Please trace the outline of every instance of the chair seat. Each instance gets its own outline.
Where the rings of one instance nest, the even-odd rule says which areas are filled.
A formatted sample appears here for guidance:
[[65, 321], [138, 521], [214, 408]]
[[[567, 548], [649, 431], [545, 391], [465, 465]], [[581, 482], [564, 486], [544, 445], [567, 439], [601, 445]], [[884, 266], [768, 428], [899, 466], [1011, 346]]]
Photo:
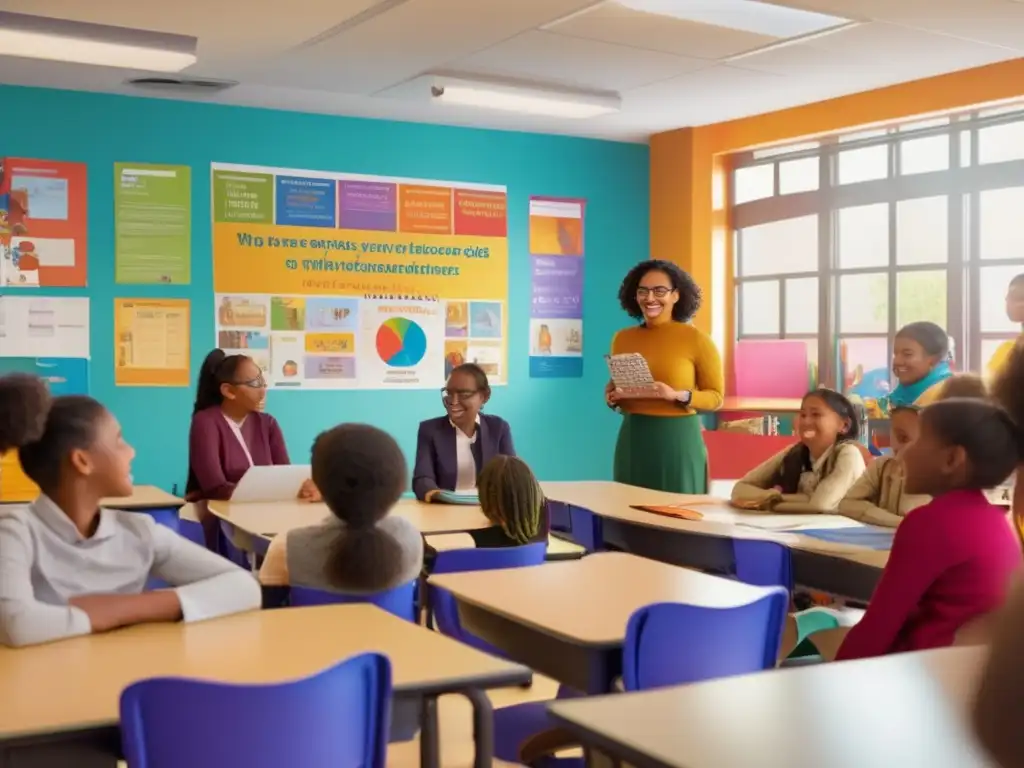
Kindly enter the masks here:
[[[547, 705], [551, 702], [542, 701], [517, 704], [495, 710], [493, 714], [494, 730], [494, 757], [507, 762], [520, 763], [519, 755], [520, 745], [529, 738], [556, 726], [547, 713]], [[532, 764], [534, 768], [582, 768], [584, 763], [581, 757], [566, 758], [556, 757], [546, 757]]]

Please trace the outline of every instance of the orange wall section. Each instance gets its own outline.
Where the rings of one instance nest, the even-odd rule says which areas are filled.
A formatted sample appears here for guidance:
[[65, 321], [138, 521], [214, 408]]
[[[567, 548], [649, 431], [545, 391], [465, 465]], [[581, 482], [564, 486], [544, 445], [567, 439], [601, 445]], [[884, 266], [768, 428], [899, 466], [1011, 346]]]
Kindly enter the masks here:
[[[847, 130], [858, 126], [897, 121], [931, 113], [959, 110], [982, 104], [1024, 96], [1024, 58], [1014, 60], [736, 120], [692, 128], [683, 128], [654, 135], [650, 139], [650, 235], [652, 257], [672, 260], [689, 271], [704, 291], [704, 305], [693, 322], [705, 332], [712, 332], [712, 317], [724, 315], [713, 311], [712, 293], [725, 297], [724, 328], [715, 328], [717, 338], [735, 339], [733, 304], [731, 242], [728, 231], [723, 180], [728, 163], [727, 155], [745, 149]], [[712, 284], [714, 258], [726, 260], [722, 286]]]

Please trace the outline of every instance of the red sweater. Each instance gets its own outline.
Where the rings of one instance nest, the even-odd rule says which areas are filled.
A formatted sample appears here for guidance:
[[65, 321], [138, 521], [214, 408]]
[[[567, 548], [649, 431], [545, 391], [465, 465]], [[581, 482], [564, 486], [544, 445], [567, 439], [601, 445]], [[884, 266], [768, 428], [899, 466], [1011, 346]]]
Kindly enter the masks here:
[[911, 512], [896, 530], [889, 559], [862, 620], [850, 630], [837, 655], [837, 660], [860, 658], [953, 645], [956, 632], [971, 620], [997, 609], [1002, 603], [1012, 576], [1022, 563], [1021, 548], [1003, 510], [988, 503], [982, 492], [961, 490], [948, 493]]

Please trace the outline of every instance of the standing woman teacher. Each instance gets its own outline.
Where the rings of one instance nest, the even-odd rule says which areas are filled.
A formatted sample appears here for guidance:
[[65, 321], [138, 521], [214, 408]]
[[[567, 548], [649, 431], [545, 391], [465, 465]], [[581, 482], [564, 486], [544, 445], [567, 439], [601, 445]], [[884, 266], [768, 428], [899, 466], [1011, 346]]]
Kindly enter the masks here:
[[635, 266], [624, 278], [618, 296], [623, 309], [642, 324], [621, 330], [613, 337], [611, 354], [638, 353], [645, 358], [656, 383], [653, 393], [638, 396], [626, 395], [609, 382], [605, 390], [606, 404], [624, 414], [615, 449], [614, 481], [669, 492], [696, 494], [707, 493], [707, 455], [697, 411], [714, 411], [723, 403], [724, 375], [719, 352], [710, 337], [689, 323], [701, 304], [701, 290], [686, 272], [667, 260], [647, 260]]

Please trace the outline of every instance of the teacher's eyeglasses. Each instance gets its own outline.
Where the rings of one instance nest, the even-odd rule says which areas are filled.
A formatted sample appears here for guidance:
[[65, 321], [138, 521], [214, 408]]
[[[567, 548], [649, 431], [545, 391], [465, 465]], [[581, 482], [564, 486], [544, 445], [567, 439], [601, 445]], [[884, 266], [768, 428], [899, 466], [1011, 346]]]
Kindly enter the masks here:
[[651, 294], [658, 298], [663, 298], [673, 291], [675, 289], [669, 287], [659, 286], [660, 287], [650, 288], [641, 287], [637, 289], [636, 294], [638, 298], [643, 299], [647, 298]]
[[445, 404], [455, 401], [465, 401], [474, 396], [479, 390], [455, 389], [441, 388], [441, 396], [442, 400]]

